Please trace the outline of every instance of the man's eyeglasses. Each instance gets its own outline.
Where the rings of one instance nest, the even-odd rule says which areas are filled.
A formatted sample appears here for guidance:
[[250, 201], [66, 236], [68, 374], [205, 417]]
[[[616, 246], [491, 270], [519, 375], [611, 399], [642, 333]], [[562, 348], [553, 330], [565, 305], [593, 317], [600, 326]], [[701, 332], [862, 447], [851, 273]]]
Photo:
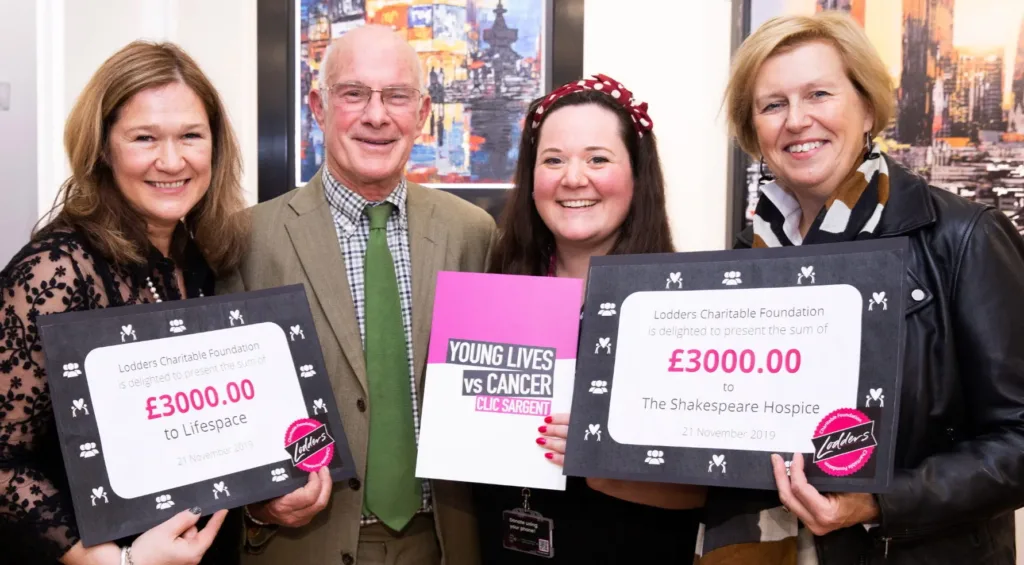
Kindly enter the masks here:
[[416, 108], [421, 96], [421, 91], [415, 88], [398, 86], [373, 89], [364, 85], [349, 83], [339, 83], [331, 86], [328, 90], [329, 99], [334, 107], [346, 111], [362, 111], [367, 105], [374, 92], [380, 93], [382, 102], [388, 110], [398, 112], [409, 111]]

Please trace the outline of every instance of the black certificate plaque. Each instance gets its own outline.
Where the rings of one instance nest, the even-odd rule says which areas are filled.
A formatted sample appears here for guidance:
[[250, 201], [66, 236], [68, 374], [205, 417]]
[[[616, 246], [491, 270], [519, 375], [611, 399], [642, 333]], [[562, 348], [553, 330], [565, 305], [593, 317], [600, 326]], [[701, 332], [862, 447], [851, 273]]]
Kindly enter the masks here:
[[79, 531], [86, 547], [145, 531], [184, 509], [197, 506], [206, 514], [284, 495], [306, 484], [308, 473], [326, 465], [335, 481], [354, 477], [354, 466], [303, 287], [296, 285], [238, 294], [44, 316], [39, 321], [48, 371], [50, 392]]
[[777, 452], [789, 462], [794, 452], [802, 452], [809, 481], [825, 491], [885, 492], [892, 478], [892, 457], [900, 396], [905, 313], [928, 303], [903, 265], [908, 243], [900, 238], [863, 242], [768, 249], [604, 257], [592, 259], [585, 300], [565, 466], [566, 475], [765, 489], [776, 488], [769, 455]]

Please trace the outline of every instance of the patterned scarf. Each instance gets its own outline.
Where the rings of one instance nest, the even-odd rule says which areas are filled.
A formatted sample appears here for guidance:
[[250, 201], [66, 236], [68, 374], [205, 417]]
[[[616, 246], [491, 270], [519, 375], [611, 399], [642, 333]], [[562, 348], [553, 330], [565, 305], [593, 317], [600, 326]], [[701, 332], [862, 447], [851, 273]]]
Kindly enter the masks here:
[[799, 227], [802, 216], [801, 209], [797, 201], [791, 194], [774, 182], [763, 186], [753, 219], [755, 248], [778, 247], [807, 244], [832, 243], [872, 238], [889, 197], [889, 174], [886, 160], [875, 143], [869, 148], [861, 165], [847, 176], [825, 203], [805, 237], [800, 236]]
[[[754, 564], [777, 565], [810, 565], [818, 563], [812, 536], [779, 502], [777, 492], [734, 489], [709, 489], [704, 520], [698, 535], [695, 564], [704, 565], [731, 565]], [[887, 161], [875, 144], [867, 150], [862, 164], [848, 175], [829, 198], [804, 237], [799, 230], [802, 214], [799, 204], [791, 194], [774, 182], [762, 187], [754, 218], [754, 248], [762, 248], [851, 241], [873, 238], [889, 196], [889, 170]]]

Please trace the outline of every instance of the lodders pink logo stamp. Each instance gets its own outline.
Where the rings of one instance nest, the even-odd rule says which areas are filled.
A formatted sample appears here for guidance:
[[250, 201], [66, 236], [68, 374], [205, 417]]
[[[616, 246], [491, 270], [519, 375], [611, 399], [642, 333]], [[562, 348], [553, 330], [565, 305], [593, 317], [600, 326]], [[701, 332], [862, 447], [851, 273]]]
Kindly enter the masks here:
[[812, 440], [814, 447], [813, 462], [824, 472], [831, 476], [840, 477], [852, 475], [865, 466], [872, 456], [877, 443], [874, 433], [874, 421], [858, 410], [850, 408], [844, 408], [833, 411], [822, 420], [815, 430]]
[[305, 418], [294, 421], [288, 428], [285, 435], [285, 448], [291, 456], [293, 465], [307, 472], [314, 472], [329, 464], [333, 457], [335, 440], [330, 434], [325, 424], [310, 418]]

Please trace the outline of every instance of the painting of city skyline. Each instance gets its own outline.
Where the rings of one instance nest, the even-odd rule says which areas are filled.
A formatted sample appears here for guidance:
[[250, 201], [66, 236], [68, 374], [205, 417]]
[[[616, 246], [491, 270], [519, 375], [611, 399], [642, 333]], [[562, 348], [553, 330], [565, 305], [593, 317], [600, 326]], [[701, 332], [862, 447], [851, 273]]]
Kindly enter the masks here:
[[[849, 13], [863, 28], [889, 70], [895, 86], [897, 113], [877, 140], [885, 151], [935, 186], [1002, 209], [1024, 235], [1024, 29], [1024, 0], [749, 0], [750, 31], [754, 31], [771, 17], [786, 14], [811, 14], [824, 10], [841, 10]], [[757, 165], [748, 159], [743, 190], [746, 194], [745, 222], [750, 223], [756, 205], [759, 174]]]
[[419, 55], [425, 90], [432, 99], [430, 116], [414, 145], [406, 173], [408, 180], [430, 186], [465, 189], [476, 188], [510, 188], [517, 156], [518, 144], [528, 103], [548, 88], [547, 56], [549, 0], [293, 0], [297, 3], [296, 96], [295, 126], [296, 184], [304, 184], [321, 167], [324, 157], [323, 135], [308, 108], [308, 91], [317, 86], [320, 61], [329, 42], [353, 28], [370, 23], [388, 25], [406, 36]]

